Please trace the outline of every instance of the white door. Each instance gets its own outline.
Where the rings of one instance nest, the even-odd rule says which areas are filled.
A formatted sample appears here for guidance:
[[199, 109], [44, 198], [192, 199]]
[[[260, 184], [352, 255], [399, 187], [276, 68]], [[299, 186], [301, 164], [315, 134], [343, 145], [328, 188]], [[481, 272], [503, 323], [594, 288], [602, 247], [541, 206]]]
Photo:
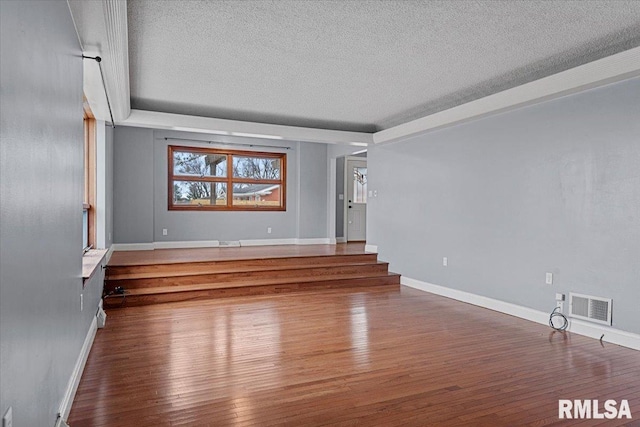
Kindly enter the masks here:
[[367, 190], [367, 164], [366, 160], [347, 160], [346, 183], [347, 181], [347, 241], [366, 241], [366, 212]]

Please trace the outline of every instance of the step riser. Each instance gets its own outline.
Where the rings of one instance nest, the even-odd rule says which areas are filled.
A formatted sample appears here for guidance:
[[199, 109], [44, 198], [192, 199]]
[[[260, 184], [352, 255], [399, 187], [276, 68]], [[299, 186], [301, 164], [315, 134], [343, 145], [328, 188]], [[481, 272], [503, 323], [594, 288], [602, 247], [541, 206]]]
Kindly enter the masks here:
[[107, 279], [113, 280], [139, 278], [178, 276], [189, 274], [213, 274], [225, 272], [235, 272], [258, 271], [267, 268], [285, 268], [303, 265], [310, 266], [325, 266], [346, 265], [360, 263], [375, 263], [377, 259], [377, 254], [356, 254], [352, 255], [306, 257], [275, 258], [261, 259], [216, 261], [204, 262], [193, 262], [173, 264], [158, 264], [131, 266], [108, 266], [106, 274]]
[[275, 294], [309, 290], [368, 287], [375, 287], [381, 290], [398, 290], [400, 285], [400, 275], [387, 275], [383, 276], [352, 279], [332, 280], [308, 283], [298, 283], [262, 286], [253, 286], [224, 289], [213, 289], [162, 294], [127, 296], [122, 304], [121, 297], [113, 297], [105, 300], [105, 307], [111, 308], [141, 306], [145, 305], [161, 303], [198, 300], [215, 298]]
[[320, 276], [329, 278], [333, 275], [341, 275], [345, 274], [367, 276], [375, 276], [388, 272], [388, 263], [377, 263], [351, 266], [332, 266], [316, 268], [300, 268], [288, 270], [261, 271], [196, 275], [172, 277], [120, 280], [106, 280], [105, 289], [109, 292], [119, 285], [125, 289], [137, 289], [164, 286], [179, 286], [212, 283], [218, 284], [227, 283], [231, 286], [238, 283], [250, 285], [254, 282], [268, 280], [292, 282], [293, 281], [305, 281], [309, 278], [314, 279]]

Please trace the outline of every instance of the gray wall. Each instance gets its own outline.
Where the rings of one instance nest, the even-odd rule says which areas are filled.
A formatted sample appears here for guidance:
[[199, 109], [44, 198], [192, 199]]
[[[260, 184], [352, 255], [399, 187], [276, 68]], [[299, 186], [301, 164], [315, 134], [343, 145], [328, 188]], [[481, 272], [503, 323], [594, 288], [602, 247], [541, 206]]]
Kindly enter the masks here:
[[316, 143], [299, 143], [297, 152], [299, 156], [298, 164], [303, 167], [298, 168], [299, 174], [299, 225], [298, 238], [327, 238], [327, 179], [328, 173], [326, 165], [327, 153], [327, 145]]
[[[493, 298], [548, 312], [553, 309], [555, 293], [571, 291], [613, 298], [614, 327], [640, 334], [640, 316], [637, 309], [640, 293], [640, 78], [623, 82], [416, 137], [404, 142], [372, 148], [369, 152], [370, 189], [378, 191], [378, 197], [370, 199], [368, 207], [368, 243], [379, 245], [380, 258], [391, 262], [391, 269], [412, 278]], [[545, 285], [545, 272], [554, 272], [554, 285]], [[442, 267], [443, 256], [448, 256], [449, 267]]]
[[141, 128], [123, 127], [116, 127], [113, 138], [113, 243], [148, 243], [153, 242], [153, 202], [154, 196], [153, 173], [153, 130]]
[[114, 157], [113, 140], [114, 129], [108, 124], [106, 126], [106, 141], [105, 145], [106, 153], [106, 175], [105, 179], [106, 189], [106, 198], [105, 202], [106, 206], [106, 219], [105, 223], [106, 231], [106, 248], [109, 248], [113, 242], [113, 182]]
[[52, 426], [95, 311], [93, 294], [86, 297], [84, 312], [80, 311], [82, 243], [83, 147], [82, 64], [80, 47], [66, 0], [34, 2], [0, 2], [1, 84], [0, 151], [0, 411], [3, 415], [9, 406], [13, 407], [13, 426]]
[[[124, 127], [116, 127], [114, 140], [114, 243], [143, 243], [169, 241], [269, 239], [327, 237], [326, 197], [327, 191], [326, 146], [319, 144], [226, 137], [213, 135]], [[287, 150], [287, 210], [283, 212], [216, 212], [168, 211], [167, 145], [211, 147], [205, 140], [215, 140], [221, 143], [250, 143], [268, 146], [290, 146], [292, 150]], [[204, 142], [165, 140], [173, 137], [200, 140]], [[260, 147], [258, 151], [284, 151], [281, 149]], [[168, 230], [168, 236], [161, 235], [164, 228]], [[248, 147], [237, 146], [242, 150], [252, 150]], [[267, 233], [268, 226], [272, 228], [272, 234]], [[299, 164], [303, 165], [299, 176]]]
[[[335, 214], [336, 219], [335, 224], [336, 231], [335, 234], [335, 238], [344, 237], [344, 201], [345, 197], [344, 190], [344, 179], [345, 157], [338, 157], [336, 160], [336, 164], [335, 207], [336, 205]], [[342, 199], [340, 199], [340, 195], [343, 195]]]

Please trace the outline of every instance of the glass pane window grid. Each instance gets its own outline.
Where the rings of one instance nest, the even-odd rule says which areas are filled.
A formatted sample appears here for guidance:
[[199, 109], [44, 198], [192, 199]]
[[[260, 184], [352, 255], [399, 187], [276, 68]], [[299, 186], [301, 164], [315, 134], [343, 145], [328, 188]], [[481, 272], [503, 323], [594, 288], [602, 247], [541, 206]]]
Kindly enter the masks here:
[[358, 167], [354, 167], [354, 186], [353, 191], [354, 203], [366, 203], [367, 199], [367, 168]]
[[280, 158], [274, 158], [250, 157], [233, 156], [233, 177], [238, 178], [273, 180], [280, 179]]
[[169, 146], [169, 209], [192, 210], [216, 210], [220, 209], [237, 210], [286, 210], [285, 201], [286, 190], [285, 165], [286, 153], [265, 153]]
[[173, 151], [173, 171], [174, 175], [187, 176], [200, 176], [198, 177], [210, 176], [227, 177], [227, 156], [223, 154], [210, 154], [194, 152], [189, 152]]
[[281, 186], [278, 184], [250, 184], [242, 183], [233, 185], [233, 206], [279, 207], [281, 203]]
[[185, 181], [173, 181], [173, 205], [190, 206], [227, 206], [227, 184], [219, 182]]

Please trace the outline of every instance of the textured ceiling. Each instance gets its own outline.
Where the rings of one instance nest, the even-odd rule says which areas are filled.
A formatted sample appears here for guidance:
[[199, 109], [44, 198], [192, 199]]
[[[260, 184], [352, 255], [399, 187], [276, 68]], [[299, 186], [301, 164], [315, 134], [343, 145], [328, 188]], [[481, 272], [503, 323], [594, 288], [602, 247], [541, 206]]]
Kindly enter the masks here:
[[131, 96], [132, 108], [238, 120], [342, 130], [371, 132], [384, 129], [564, 70], [640, 45], [640, 1], [266, 1], [176, 1], [128, 0], [128, 15]]

